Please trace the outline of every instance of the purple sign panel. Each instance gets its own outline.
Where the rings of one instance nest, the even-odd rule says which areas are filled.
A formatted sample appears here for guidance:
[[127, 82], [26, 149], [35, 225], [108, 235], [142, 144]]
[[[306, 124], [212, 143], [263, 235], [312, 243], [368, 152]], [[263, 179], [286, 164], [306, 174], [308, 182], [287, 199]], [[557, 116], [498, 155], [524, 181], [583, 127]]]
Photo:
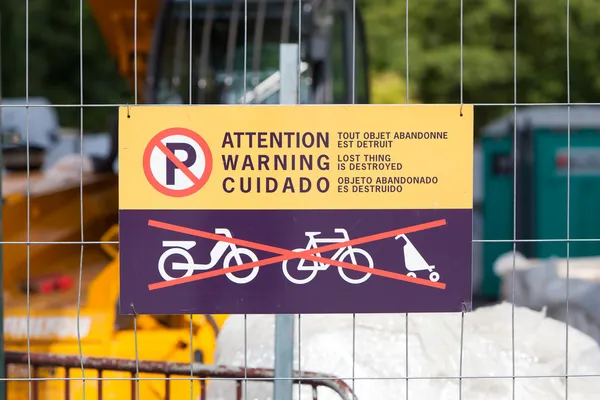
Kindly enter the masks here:
[[471, 310], [471, 261], [472, 209], [379, 210], [120, 210], [120, 313], [125, 314], [176, 314], [337, 313], [456, 312]]

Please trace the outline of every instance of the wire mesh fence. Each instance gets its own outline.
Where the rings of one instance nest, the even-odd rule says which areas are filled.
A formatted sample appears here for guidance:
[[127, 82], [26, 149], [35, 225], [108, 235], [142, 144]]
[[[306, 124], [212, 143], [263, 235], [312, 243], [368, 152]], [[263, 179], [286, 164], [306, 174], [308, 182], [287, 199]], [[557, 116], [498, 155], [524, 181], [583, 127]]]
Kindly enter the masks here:
[[[471, 386], [487, 381], [489, 398], [525, 398], [518, 393], [543, 393], [542, 386], [549, 386], [564, 399], [581, 398], [586, 382], [600, 379], [600, 369], [581, 371], [569, 350], [572, 335], [580, 335], [565, 327], [563, 337], [553, 336], [550, 344], [564, 361], [553, 365], [554, 374], [523, 368], [527, 346], [534, 347], [538, 332], [525, 332], [526, 322], [517, 320], [516, 285], [520, 251], [525, 244], [552, 243], [554, 251], [565, 255], [564, 320], [570, 322], [571, 247], [600, 241], [594, 237], [572, 237], [572, 210], [583, 203], [572, 195], [572, 130], [586, 130], [581, 122], [573, 129], [572, 118], [580, 107], [600, 106], [600, 102], [572, 102], [571, 89], [570, 41], [571, 1], [556, 2], [555, 7], [564, 7], [566, 26], [565, 52], [566, 97], [563, 102], [518, 102], [519, 1], [512, 2], [512, 30], [513, 100], [501, 102], [472, 102], [476, 111], [492, 107], [512, 111], [506, 166], [512, 204], [499, 204], [510, 218], [511, 233], [473, 239], [473, 246], [511, 245], [506, 279], [513, 282], [503, 295], [512, 305], [508, 313], [489, 318], [490, 330], [510, 325], [508, 347], [502, 349], [502, 361], [486, 355], [484, 347], [469, 346], [469, 339], [486, 329], [469, 323], [471, 314], [435, 315], [452, 337], [436, 338], [435, 326], [422, 315], [390, 315], [390, 340], [383, 344], [369, 338], [362, 329], [381, 329], [369, 315], [344, 315], [346, 331], [339, 340], [348, 372], [335, 377], [306, 370], [304, 358], [314, 357], [314, 350], [306, 349], [302, 335], [313, 332], [312, 315], [296, 315], [294, 378], [276, 378], [274, 371], [251, 365], [261, 351], [261, 330], [251, 331], [259, 322], [270, 327], [271, 321], [252, 316], [237, 316], [244, 338], [236, 350], [243, 355], [234, 366], [214, 367], [216, 341], [225, 320], [208, 315], [168, 316], [118, 315], [118, 256], [117, 181], [112, 170], [115, 159], [115, 131], [105, 154], [90, 156], [84, 129], [84, 113], [93, 108], [142, 107], [151, 103], [174, 107], [193, 105], [278, 103], [278, 91], [269, 81], [278, 70], [279, 43], [297, 43], [299, 52], [297, 102], [302, 105], [331, 103], [346, 104], [369, 103], [368, 61], [362, 20], [356, 0], [341, 1], [325, 0], [247, 0], [97, 1], [79, 2], [79, 63], [70, 67], [79, 80], [78, 102], [55, 104], [40, 102], [30, 94], [30, 70], [41, 67], [30, 60], [31, 1], [25, 0], [25, 98], [1, 101], [2, 127], [12, 110], [15, 126], [22, 126], [20, 159], [10, 132], [2, 132], [4, 167], [20, 172], [3, 176], [2, 246], [4, 277], [5, 398], [55, 398], [203, 398], [213, 382], [231, 381], [236, 398], [251, 398], [249, 387], [257, 382], [291, 380], [298, 384], [293, 396], [317, 399], [323, 386], [334, 391], [339, 398], [385, 398], [384, 392], [362, 383], [372, 381], [383, 387], [402, 382], [401, 398], [428, 398], [437, 382], [453, 381], [443, 398], [468, 399]], [[558, 144], [564, 149], [565, 211], [547, 207], [540, 219], [564, 219], [564, 226], [545, 236], [519, 227], [531, 217], [521, 205], [523, 191], [534, 183], [521, 173], [519, 152], [530, 152], [533, 147], [522, 139], [526, 121], [518, 115], [533, 107], [549, 108], [549, 118], [559, 118], [566, 129]], [[104, 36], [114, 33], [107, 46], [122, 75], [130, 81], [133, 95], [126, 102], [84, 102], [86, 74], [84, 67], [84, 7], [90, 7]], [[66, 145], [70, 155], [42, 174], [44, 140], [30, 134], [44, 118], [41, 110], [79, 109], [79, 136]], [[322, 66], [308, 62], [308, 51], [322, 51], [310, 35], [316, 27], [305, 20], [313, 8], [325, 14], [310, 18], [332, 21], [341, 14], [338, 48], [332, 48], [330, 56], [339, 73], [319, 71]], [[469, 96], [464, 89], [465, 7], [478, 7], [474, 2], [460, 0], [459, 38], [456, 98], [449, 102], [462, 105]], [[410, 0], [394, 0], [404, 4], [405, 40], [406, 105], [411, 105]], [[428, 371], [422, 365], [436, 365], [421, 348], [430, 346], [445, 361]], [[330, 90], [313, 90], [318, 77], [334, 81]], [[3, 65], [12, 55], [0, 52]], [[386, 352], [394, 355], [393, 361], [381, 359]], [[465, 361], [468, 357], [479, 357], [479, 362]]]

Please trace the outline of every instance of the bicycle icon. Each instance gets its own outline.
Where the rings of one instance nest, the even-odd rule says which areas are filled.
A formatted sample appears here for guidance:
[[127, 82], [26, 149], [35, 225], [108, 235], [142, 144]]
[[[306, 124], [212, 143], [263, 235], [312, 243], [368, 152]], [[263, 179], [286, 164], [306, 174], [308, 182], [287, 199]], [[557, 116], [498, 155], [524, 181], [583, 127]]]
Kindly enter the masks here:
[[[210, 252], [210, 262], [207, 264], [196, 264], [192, 256], [188, 251], [196, 245], [196, 241], [163, 241], [163, 247], [169, 248], [160, 257], [158, 263], [159, 272], [162, 278], [166, 281], [191, 276], [194, 272], [208, 270], [214, 267], [225, 254], [222, 266], [226, 269], [232, 266], [231, 264], [234, 259], [237, 266], [250, 262], [254, 262], [258, 261], [257, 256], [249, 249], [237, 247], [235, 244], [222, 241], [217, 242]], [[245, 284], [253, 280], [258, 273], [259, 266], [253, 268], [246, 277], [238, 277], [231, 273], [225, 274], [229, 280], [237, 284]], [[182, 256], [187, 262], [171, 262], [171, 269], [174, 271], [186, 271], [182, 276], [174, 277], [168, 274], [166, 268], [168, 258], [175, 255]], [[233, 237], [230, 231], [225, 228], [215, 228], [215, 234], [219, 234], [229, 238]], [[241, 256], [249, 257], [250, 261], [243, 261]]]
[[[311, 265], [305, 265], [306, 260], [302, 259], [296, 259], [292, 260], [285, 260], [282, 264], [282, 269], [285, 276], [289, 281], [298, 285], [307, 283], [313, 280], [319, 271], [325, 271], [331, 266], [329, 264], [313, 261]], [[297, 248], [292, 251], [297, 252], [317, 248], [319, 244], [328, 244], [344, 242], [349, 240], [349, 236], [346, 230], [342, 228], [335, 228], [334, 233], [342, 234], [342, 238], [315, 238], [322, 232], [305, 232], [305, 236], [309, 238], [306, 248]], [[338, 249], [331, 259], [343, 262], [349, 257], [352, 264], [365, 266], [365, 264], [357, 262], [357, 256], [361, 254], [366, 260], [369, 268], [373, 269], [373, 260], [369, 253], [362, 249], [349, 246]], [[300, 279], [294, 278], [288, 270], [288, 262], [297, 260], [298, 264], [294, 271], [310, 271], [310, 273], [306, 278]], [[343, 280], [351, 284], [360, 284], [366, 281], [371, 275], [371, 272], [358, 279], [352, 279], [346, 275], [343, 267], [338, 267], [338, 271]], [[315, 256], [321, 257], [320, 253], [314, 253]]]

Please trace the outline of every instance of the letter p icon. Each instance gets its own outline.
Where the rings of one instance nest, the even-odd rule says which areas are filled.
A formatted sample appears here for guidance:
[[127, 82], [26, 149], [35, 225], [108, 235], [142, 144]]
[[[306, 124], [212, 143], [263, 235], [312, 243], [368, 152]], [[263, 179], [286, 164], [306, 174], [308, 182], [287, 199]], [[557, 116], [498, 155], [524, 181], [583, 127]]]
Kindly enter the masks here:
[[[186, 155], [185, 160], [181, 160], [184, 166], [189, 168], [195, 164], [197, 157], [196, 152], [193, 146], [187, 143], [167, 143], [166, 146], [177, 158], [176, 151], [185, 151]], [[167, 157], [166, 160], [166, 185], [175, 185], [175, 170], [179, 168]]]

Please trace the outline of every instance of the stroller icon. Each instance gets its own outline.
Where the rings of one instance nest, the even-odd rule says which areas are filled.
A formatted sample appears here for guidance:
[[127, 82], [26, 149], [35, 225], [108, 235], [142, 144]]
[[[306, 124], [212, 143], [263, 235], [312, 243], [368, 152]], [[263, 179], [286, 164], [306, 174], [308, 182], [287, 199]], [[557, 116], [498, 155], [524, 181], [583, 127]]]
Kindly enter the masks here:
[[396, 240], [402, 237], [405, 242], [403, 249], [406, 269], [410, 271], [406, 275], [414, 278], [418, 277], [415, 272], [420, 271], [426, 271], [424, 270], [430, 271], [429, 278], [432, 282], [436, 282], [441, 278], [438, 272], [434, 271], [435, 267], [434, 265], [429, 265], [427, 262], [404, 233], [395, 237]]

